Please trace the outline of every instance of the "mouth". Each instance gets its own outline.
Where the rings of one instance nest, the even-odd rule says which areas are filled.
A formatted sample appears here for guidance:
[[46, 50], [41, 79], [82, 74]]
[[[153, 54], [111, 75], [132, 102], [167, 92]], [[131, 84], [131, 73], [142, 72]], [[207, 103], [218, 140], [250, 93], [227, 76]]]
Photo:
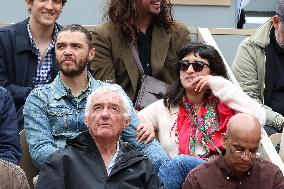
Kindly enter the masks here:
[[76, 61], [75, 60], [71, 58], [65, 58], [65, 60], [64, 58], [62, 62], [72, 63]]
[[247, 170], [250, 169], [250, 164], [240, 164], [237, 166], [243, 170]]
[[47, 12], [43, 12], [43, 14], [47, 17], [53, 17], [55, 15], [53, 13]]
[[187, 81], [192, 82], [193, 81], [195, 77], [193, 76], [189, 76], [184, 79]]
[[99, 126], [102, 127], [110, 127], [112, 125], [109, 123], [99, 123]]

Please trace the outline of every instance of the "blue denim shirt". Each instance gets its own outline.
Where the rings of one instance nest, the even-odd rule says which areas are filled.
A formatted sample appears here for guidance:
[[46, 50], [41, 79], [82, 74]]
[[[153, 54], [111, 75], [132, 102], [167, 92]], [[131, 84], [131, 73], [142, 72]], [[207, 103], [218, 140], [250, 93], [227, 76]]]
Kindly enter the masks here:
[[[123, 90], [119, 85], [106, 83], [93, 79], [89, 73], [89, 81], [87, 89], [76, 99], [72, 96], [70, 91], [66, 87], [61, 80], [59, 74], [52, 83], [35, 89], [29, 95], [25, 104], [23, 113], [24, 115], [25, 126], [27, 143], [28, 143], [31, 156], [36, 166], [40, 168], [48, 157], [57, 150], [65, 147], [67, 138], [76, 136], [81, 132], [88, 130], [83, 121], [84, 117], [84, 109], [88, 95], [94, 90], [105, 85], [113, 85], [113, 87], [117, 87], [122, 90]], [[166, 153], [162, 146], [155, 140], [148, 145], [137, 142], [136, 137], [136, 129], [139, 122], [137, 115], [134, 109], [132, 109], [130, 126], [124, 130], [122, 138], [126, 141], [132, 143], [137, 148], [143, 151], [150, 159], [154, 161], [155, 167], [161, 164], [159, 161], [165, 158], [168, 158]]]

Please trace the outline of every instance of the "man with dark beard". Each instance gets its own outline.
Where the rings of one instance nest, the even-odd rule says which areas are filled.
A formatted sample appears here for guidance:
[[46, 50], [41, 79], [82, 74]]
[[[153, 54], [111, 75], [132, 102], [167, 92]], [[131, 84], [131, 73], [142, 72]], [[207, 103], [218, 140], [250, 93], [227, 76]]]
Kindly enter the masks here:
[[[24, 109], [24, 122], [27, 141], [32, 159], [36, 166], [40, 168], [50, 155], [56, 151], [65, 147], [67, 138], [74, 137], [87, 129], [83, 121], [86, 102], [88, 95], [99, 87], [107, 85], [113, 85], [123, 91], [119, 85], [105, 83], [96, 80], [88, 73], [87, 68], [88, 63], [92, 60], [95, 55], [95, 50], [92, 43], [92, 37], [88, 30], [79, 25], [73, 24], [67, 26], [60, 31], [57, 37], [55, 45], [55, 51], [58, 67], [60, 71], [54, 81], [50, 84], [33, 90], [28, 97]], [[167, 154], [156, 140], [147, 145], [136, 142], [136, 128], [138, 124], [138, 117], [132, 107], [130, 125], [122, 132], [127, 138], [131, 138], [135, 146], [140, 149], [147, 151], [153, 151]], [[125, 93], [124, 94], [127, 98], [131, 102]]]
[[253, 35], [243, 41], [240, 45], [235, 58], [234, 62], [232, 66], [232, 70], [242, 89], [251, 97], [262, 103], [266, 111], [266, 126], [264, 127], [268, 135], [282, 131], [284, 123], [284, 78], [282, 73], [284, 72], [284, 0], [279, 0], [276, 11], [276, 15], [263, 24]]

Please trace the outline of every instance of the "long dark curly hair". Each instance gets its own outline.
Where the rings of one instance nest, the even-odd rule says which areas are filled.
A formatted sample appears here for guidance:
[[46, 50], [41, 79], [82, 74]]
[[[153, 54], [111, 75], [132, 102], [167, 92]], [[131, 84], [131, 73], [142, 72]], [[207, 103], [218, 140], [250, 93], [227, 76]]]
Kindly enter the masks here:
[[[138, 29], [136, 25], [136, 22], [140, 15], [141, 0], [109, 0], [106, 7], [106, 11], [104, 17], [105, 18], [116, 25], [118, 31], [126, 41], [132, 43], [136, 38], [137, 33]], [[162, 27], [166, 29], [166, 30], [170, 28], [174, 23], [173, 17], [172, 14], [172, 6], [170, 2], [170, 0], [160, 0], [161, 4], [161, 12], [154, 17], [153, 23]]]
[[[229, 79], [225, 64], [224, 63], [222, 58], [219, 53], [213, 46], [201, 42], [199, 43], [191, 43], [187, 46], [183, 48], [179, 51], [178, 56], [179, 61], [181, 60], [188, 55], [192, 53], [199, 56], [204, 59], [207, 59], [210, 65], [210, 69], [212, 74], [216, 76], [221, 76], [227, 79]], [[171, 106], [178, 106], [180, 103], [182, 98], [185, 94], [185, 90], [181, 83], [180, 76], [180, 65], [177, 66], [176, 74], [178, 75], [177, 79], [169, 88], [164, 98], [164, 104], [169, 110]]]

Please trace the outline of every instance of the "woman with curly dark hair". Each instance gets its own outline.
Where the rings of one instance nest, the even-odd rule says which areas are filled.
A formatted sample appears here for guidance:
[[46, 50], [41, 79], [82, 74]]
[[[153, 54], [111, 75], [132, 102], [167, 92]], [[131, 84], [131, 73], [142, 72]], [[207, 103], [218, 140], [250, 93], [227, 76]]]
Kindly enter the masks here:
[[159, 175], [168, 188], [180, 188], [187, 174], [190, 170], [203, 162], [219, 156], [224, 151], [224, 147], [222, 143], [222, 135], [226, 132], [228, 120], [238, 112], [242, 112], [250, 114], [256, 117], [264, 126], [265, 120], [265, 112], [257, 102], [253, 100], [238, 87], [228, 80], [228, 74], [224, 63], [219, 53], [213, 46], [202, 43], [193, 43], [182, 49], [179, 53], [178, 69], [176, 71], [178, 78], [170, 87], [164, 99], [157, 101], [143, 109], [138, 114], [144, 125], [145, 123], [152, 124], [154, 128], [158, 133], [158, 137], [161, 144], [164, 148], [171, 159], [160, 167], [159, 171]]
[[138, 69], [130, 48], [130, 44], [135, 46], [139, 56], [143, 69], [146, 74], [170, 84], [177, 78], [174, 72], [177, 66], [177, 53], [184, 45], [190, 41], [190, 34], [188, 28], [184, 25], [175, 21], [172, 16], [172, 6], [169, 0], [109, 0], [107, 4], [105, 16], [106, 23], [97, 27], [94, 32], [94, 42], [96, 50], [96, 55], [94, 61], [91, 65], [92, 73], [95, 78], [99, 80], [116, 83], [122, 86], [134, 103], [135, 97], [140, 85], [140, 78]]

